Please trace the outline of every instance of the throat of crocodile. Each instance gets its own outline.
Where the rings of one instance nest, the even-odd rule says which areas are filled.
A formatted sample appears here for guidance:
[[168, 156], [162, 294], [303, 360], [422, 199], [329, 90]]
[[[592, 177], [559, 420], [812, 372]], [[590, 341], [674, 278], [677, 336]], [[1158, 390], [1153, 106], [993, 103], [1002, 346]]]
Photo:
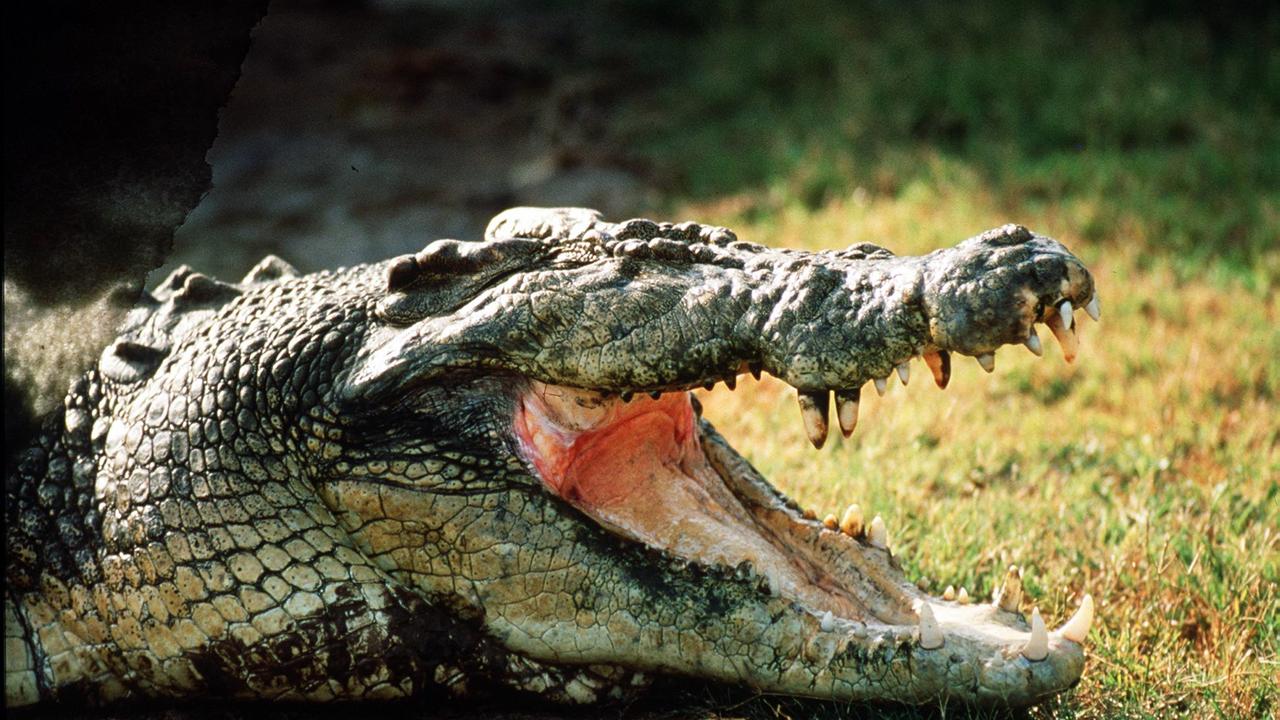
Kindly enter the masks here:
[[735, 567], [746, 561], [769, 581], [772, 590], [813, 610], [853, 619], [866, 617], [869, 607], [828, 566], [809, 543], [799, 542], [783, 517], [760, 512], [730, 487], [705, 454], [688, 393], [677, 392], [625, 402], [596, 393], [534, 382], [519, 399], [513, 424], [523, 453], [549, 489], [607, 529], [622, 536], [702, 564]]

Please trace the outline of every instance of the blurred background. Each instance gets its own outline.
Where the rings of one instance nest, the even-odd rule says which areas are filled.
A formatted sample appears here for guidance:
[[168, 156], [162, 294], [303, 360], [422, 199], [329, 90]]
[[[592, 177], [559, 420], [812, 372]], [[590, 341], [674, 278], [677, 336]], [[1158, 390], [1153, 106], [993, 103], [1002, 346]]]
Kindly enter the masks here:
[[[333, 3], [276, 0], [258, 27], [210, 153], [214, 186], [178, 230], [171, 256], [149, 285], [178, 263], [233, 280], [270, 252], [308, 271], [411, 253], [438, 237], [479, 238], [493, 213], [516, 204], [592, 206], [617, 220], [640, 215], [727, 225], [752, 242], [816, 249], [873, 241], [901, 254], [928, 252], [1009, 221], [1060, 239], [1092, 268], [1103, 307], [1100, 325], [1080, 315], [1083, 352], [1072, 366], [1051, 346], [1043, 359], [1006, 347], [990, 376], [962, 357], [944, 394], [917, 363], [911, 384], [865, 400], [856, 435], [816, 452], [805, 441], [791, 390], [769, 380], [701, 394], [707, 417], [779, 487], [823, 515], [854, 501], [883, 515], [910, 575], [936, 592], [951, 584], [985, 596], [1009, 562], [1026, 566], [1029, 592], [1052, 623], [1067, 617], [1086, 590], [1100, 602], [1100, 621], [1080, 688], [1033, 712], [1044, 717], [1273, 717], [1280, 700], [1280, 329], [1280, 14], [1273, 5], [1228, 8], [1188, 2], [943, 3], [830, 1], [525, 3], [427, 0]], [[765, 697], [740, 715], [860, 717], [867, 709], [804, 707]]]

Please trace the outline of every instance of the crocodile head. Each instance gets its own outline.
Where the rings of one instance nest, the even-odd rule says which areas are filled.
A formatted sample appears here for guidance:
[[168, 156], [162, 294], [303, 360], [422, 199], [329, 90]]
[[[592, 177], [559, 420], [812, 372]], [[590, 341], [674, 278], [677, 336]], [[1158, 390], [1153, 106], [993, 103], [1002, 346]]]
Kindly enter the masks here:
[[[497, 216], [480, 244], [442, 240], [387, 266], [387, 293], [375, 310], [378, 326], [336, 388], [346, 416], [376, 421], [377, 434], [362, 433], [362, 461], [340, 463], [327, 487], [334, 508], [350, 508], [372, 552], [406, 583], [429, 595], [459, 593], [506, 648], [544, 665], [608, 667], [635, 673], [698, 676], [779, 693], [848, 700], [933, 701], [942, 698], [1023, 705], [1072, 686], [1080, 677], [1090, 607], [1060, 631], [1048, 633], [1038, 615], [1020, 615], [1021, 585], [1016, 567], [991, 605], [926, 595], [904, 577], [880, 517], [868, 518], [857, 506], [820, 522], [780, 494], [705, 421], [689, 389], [766, 371], [796, 388], [801, 419], [814, 446], [824, 444], [833, 392], [837, 422], [846, 436], [855, 429], [861, 388], [870, 381], [879, 388], [896, 369], [906, 381], [910, 360], [924, 357], [939, 385], [947, 385], [952, 351], [977, 357], [989, 371], [998, 346], [1024, 343], [1041, 352], [1034, 325], [1044, 321], [1073, 358], [1072, 304], [1097, 309], [1091, 275], [1060, 243], [1010, 225], [922, 257], [898, 257], [871, 244], [818, 254], [740, 243], [727, 229], [636, 220], [611, 226], [589, 210], [517, 210]], [[565, 690], [589, 699], [616, 688], [623, 673], [605, 673]], [[442, 438], [465, 438], [454, 462], [439, 457]]]
[[181, 268], [148, 297], [93, 371], [79, 382], [6, 485], [6, 700], [217, 695], [316, 700], [397, 696], [443, 688], [457, 696], [503, 685], [564, 702], [588, 702], [625, 694], [659, 676], [699, 678], [776, 693], [850, 701], [1030, 703], [1074, 685], [1081, 673], [1091, 602], [1054, 633], [1024, 607], [1019, 573], [1013, 568], [990, 604], [924, 594], [904, 577], [883, 522], [856, 507], [820, 522], [780, 494], [702, 418], [689, 389], [766, 371], [796, 388], [801, 419], [814, 446], [823, 444], [832, 412], [845, 435], [855, 430], [860, 392], [923, 357], [939, 385], [947, 385], [952, 352], [975, 356], [990, 370], [998, 346], [1022, 342], [1039, 354], [1035, 323], [1045, 323], [1074, 357], [1073, 305], [1098, 315], [1091, 276], [1061, 244], [1009, 225], [921, 257], [900, 257], [870, 244], [816, 254], [741, 243], [726, 229], [635, 220], [610, 225], [592, 211], [520, 209], [495, 217], [483, 242], [435, 241], [417, 254], [352, 269], [297, 277], [279, 261], [267, 261], [235, 286]]

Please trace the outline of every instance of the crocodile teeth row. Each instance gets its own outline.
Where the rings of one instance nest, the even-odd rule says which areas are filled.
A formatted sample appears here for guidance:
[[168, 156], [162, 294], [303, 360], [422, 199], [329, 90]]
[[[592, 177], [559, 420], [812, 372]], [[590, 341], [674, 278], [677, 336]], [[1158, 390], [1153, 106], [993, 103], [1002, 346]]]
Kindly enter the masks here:
[[[812, 445], [819, 449], [824, 446], [829, 430], [828, 419], [830, 403], [830, 394], [826, 391], [808, 392], [800, 391], [797, 396], [797, 400], [806, 434]], [[850, 437], [857, 425], [860, 397], [860, 389], [836, 391], [837, 417], [839, 426], [844, 437]]]
[[[823, 448], [829, 431], [828, 418], [830, 403], [829, 390], [816, 391], [798, 391], [798, 402], [806, 434], [815, 448]], [[1065, 358], [1069, 363], [1075, 359], [1078, 349], [1078, 340], [1073, 328], [1073, 306], [1070, 300], [1065, 300], [1047, 312], [1043, 320], [1059, 341]], [[850, 437], [857, 425], [861, 389], [835, 390], [838, 422], [843, 436]], [[938, 387], [946, 389], [950, 378], [950, 354], [944, 350], [926, 350], [921, 356], [930, 370]], [[1033, 326], [1023, 344], [1037, 356], [1043, 356], [1043, 346]], [[975, 359], [987, 373], [995, 372], [995, 352], [979, 354]], [[896, 365], [894, 369], [904, 386], [908, 384], [910, 377], [909, 359]], [[877, 393], [883, 397], [888, 390], [888, 376], [872, 380]], [[1086, 312], [1096, 320], [1100, 317], [1098, 301], [1094, 296], [1085, 307]], [[741, 367], [750, 371], [759, 380], [761, 368], [757, 363], [743, 363]], [[728, 374], [722, 380], [732, 391], [736, 386], [736, 375]], [[632, 391], [621, 392], [623, 401], [631, 401]], [[713, 389], [716, 383], [713, 379], [703, 385], [708, 389]], [[653, 391], [652, 396], [656, 397], [660, 394]]]
[[[1078, 337], [1074, 330], [1074, 306], [1070, 300], [1063, 300], [1055, 307], [1046, 312], [1043, 321], [1049, 328], [1061, 346], [1065, 360], [1069, 363], [1073, 362], [1078, 353]], [[1033, 325], [1029, 331], [1027, 339], [1022, 342], [1034, 355], [1043, 356], [1043, 345]], [[989, 373], [994, 371], [994, 352], [980, 354], [975, 358], [985, 371]], [[1100, 320], [1100, 307], [1096, 295], [1085, 305], [1085, 310], [1089, 317], [1096, 321]]]
[[[1032, 609], [1030, 620], [1031, 627], [1028, 639], [1019, 652], [1022, 656], [1033, 662], [1044, 660], [1048, 655], [1049, 632], [1037, 607]], [[918, 601], [915, 606], [919, 624], [919, 645], [921, 649], [928, 650], [940, 648], [944, 643], [945, 638], [928, 601]], [[1062, 638], [1078, 643], [1083, 643], [1092, 623], [1093, 615], [1093, 602], [1091, 596], [1087, 594], [1083, 597], [1079, 610], [1057, 632]], [[947, 591], [954, 593], [954, 589], [949, 587]]]
[[[864, 536], [873, 547], [888, 550], [889, 542], [887, 528], [881, 516], [875, 515], [869, 524], [864, 524], [864, 515], [860, 505], [854, 502], [848, 506], [840, 518], [833, 514], [826, 514], [822, 524], [829, 530], [841, 532], [855, 538]], [[1082, 644], [1088, 634], [1094, 618], [1094, 602], [1091, 595], [1085, 593], [1076, 612], [1054, 633], [1063, 639]], [[1016, 612], [1023, 596], [1023, 570], [1015, 565], [1010, 565], [1001, 584], [993, 591], [992, 604], [1007, 612]], [[919, 622], [919, 644], [922, 650], [939, 649], [945, 642], [944, 634], [928, 601], [920, 600], [914, 606]], [[1031, 630], [1029, 638], [1019, 651], [1029, 661], [1039, 661], [1047, 658], [1049, 634], [1037, 606], [1032, 608], [1030, 620]], [[956, 588], [949, 585], [942, 594], [941, 600], [966, 605], [971, 604], [971, 598], [965, 587]], [[805, 510], [805, 517], [812, 519], [816, 515], [810, 510]]]
[[[887, 528], [881, 516], [877, 514], [873, 518], [870, 523], [866, 523], [864, 514], [859, 504], [854, 503], [849, 505], [839, 518], [834, 514], [827, 514], [822, 522], [827, 529], [841, 532], [854, 538], [865, 537], [868, 543], [877, 548], [889, 550], [889, 540]], [[815, 516], [811, 511], [805, 510], [805, 517]]]
[[[1082, 598], [1079, 608], [1062, 626], [1055, 634], [1066, 640], [1082, 644], [1087, 636], [1094, 618], [1094, 603], [1091, 595], [1085, 594]], [[1032, 608], [1030, 620], [1031, 629], [1029, 638], [1020, 651], [1023, 657], [1031, 661], [1041, 661], [1047, 657], [1049, 634], [1037, 606]]]

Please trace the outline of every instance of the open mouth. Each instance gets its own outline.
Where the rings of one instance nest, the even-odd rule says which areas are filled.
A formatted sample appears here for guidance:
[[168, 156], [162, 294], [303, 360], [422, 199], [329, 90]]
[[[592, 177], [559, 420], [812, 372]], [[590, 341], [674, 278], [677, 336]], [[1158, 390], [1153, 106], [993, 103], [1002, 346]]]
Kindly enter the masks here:
[[[1013, 671], [1016, 663], [1039, 664], [1065, 644], [1082, 644], [1093, 618], [1092, 600], [1086, 595], [1078, 612], [1059, 629], [1050, 633], [1035, 609], [1028, 618], [1019, 613], [1023, 600], [1020, 571], [1012, 567], [988, 603], [979, 603], [963, 589], [933, 598], [907, 580], [892, 552], [888, 530], [879, 516], [868, 518], [858, 506], [850, 506], [842, 517], [817, 518], [780, 494], [699, 417], [697, 401], [683, 388], [639, 394], [584, 390], [531, 381], [518, 399], [514, 427], [522, 454], [549, 490], [613, 533], [704, 566], [733, 568], [758, 582], [762, 591], [790, 602], [794, 609], [815, 619], [821, 631], [849, 637], [876, 637], [881, 641], [981, 658], [992, 672]], [[856, 424], [858, 392], [799, 391], [801, 415], [811, 442], [819, 447], [826, 438], [831, 392], [835, 393], [837, 421], [847, 437]], [[1070, 305], [1051, 307], [1039, 316], [1059, 340], [1069, 361], [1077, 352]], [[950, 356], [945, 350], [925, 349], [920, 353], [940, 387], [949, 381]], [[1043, 351], [1029, 321], [1026, 346], [1038, 355]], [[896, 370], [905, 382], [909, 373], [909, 357]], [[976, 359], [990, 372], [991, 355]], [[1086, 310], [1096, 317], [1096, 301]]]

